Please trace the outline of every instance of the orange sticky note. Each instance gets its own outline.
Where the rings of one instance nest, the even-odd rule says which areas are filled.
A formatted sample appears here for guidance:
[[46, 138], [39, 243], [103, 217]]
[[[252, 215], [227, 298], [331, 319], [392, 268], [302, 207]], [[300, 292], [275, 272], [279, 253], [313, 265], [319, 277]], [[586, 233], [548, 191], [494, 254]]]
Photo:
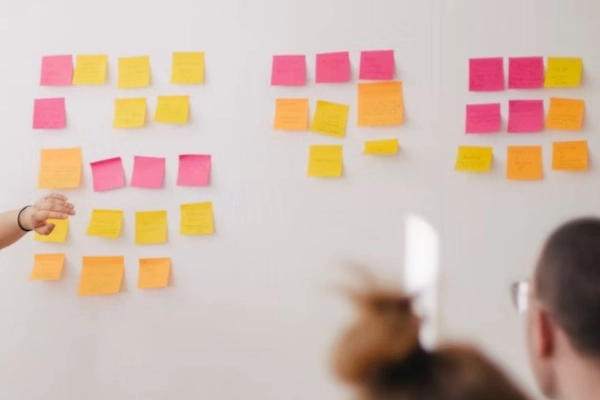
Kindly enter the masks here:
[[38, 188], [43, 189], [69, 189], [79, 187], [81, 181], [82, 169], [82, 153], [80, 148], [66, 148], [64, 149], [42, 149], [40, 156], [40, 164], [38, 182]]
[[358, 126], [390, 126], [403, 124], [403, 105], [402, 82], [396, 81], [394, 82], [368, 83], [362, 83], [358, 84]]
[[276, 110], [274, 122], [274, 129], [278, 130], [299, 131], [304, 131], [308, 130], [309, 108], [309, 104], [308, 99], [304, 98], [305, 99], [276, 99]]
[[508, 146], [507, 166], [506, 175], [507, 179], [516, 180], [541, 180], [543, 177], [542, 146]]
[[171, 258], [146, 258], [139, 260], [139, 265], [138, 288], [141, 289], [145, 289], [164, 288], [168, 286], [171, 266]]
[[123, 278], [124, 270], [124, 256], [104, 256], [98, 257], [84, 256], [78, 295], [82, 296], [101, 295], [117, 294], [120, 290]]
[[554, 170], [573, 171], [586, 171], [588, 168], [588, 145], [586, 140], [581, 141], [555, 142], [553, 144], [552, 169]]
[[583, 123], [585, 104], [584, 100], [559, 98], [551, 98], [546, 124], [546, 128], [551, 129], [573, 131], [581, 130]]
[[34, 265], [30, 276], [30, 280], [60, 280], [66, 257], [65, 254], [36, 254], [34, 257]]

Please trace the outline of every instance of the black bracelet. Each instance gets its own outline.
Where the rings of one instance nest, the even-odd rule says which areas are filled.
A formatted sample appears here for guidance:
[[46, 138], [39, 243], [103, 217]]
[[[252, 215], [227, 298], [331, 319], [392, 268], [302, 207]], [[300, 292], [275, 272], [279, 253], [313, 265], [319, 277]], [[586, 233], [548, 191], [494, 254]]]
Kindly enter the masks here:
[[21, 216], [24, 211], [31, 206], [24, 206], [19, 212], [17, 218], [17, 222], [20, 229], [25, 232], [29, 232], [33, 230], [31, 229], [25, 229], [22, 225], [20, 219]]

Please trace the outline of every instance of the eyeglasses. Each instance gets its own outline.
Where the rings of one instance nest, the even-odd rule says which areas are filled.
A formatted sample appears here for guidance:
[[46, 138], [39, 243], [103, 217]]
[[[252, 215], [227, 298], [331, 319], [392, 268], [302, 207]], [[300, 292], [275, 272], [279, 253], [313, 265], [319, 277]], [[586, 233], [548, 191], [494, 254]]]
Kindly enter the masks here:
[[522, 313], [528, 310], [530, 299], [530, 283], [526, 280], [514, 282], [511, 286], [511, 296], [513, 304], [518, 312]]

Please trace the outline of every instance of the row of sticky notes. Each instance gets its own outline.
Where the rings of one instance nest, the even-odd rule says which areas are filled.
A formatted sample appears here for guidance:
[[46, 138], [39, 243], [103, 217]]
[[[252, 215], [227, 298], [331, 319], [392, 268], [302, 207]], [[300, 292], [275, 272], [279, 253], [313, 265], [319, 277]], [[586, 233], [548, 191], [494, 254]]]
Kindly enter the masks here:
[[[514, 180], [539, 180], [543, 178], [542, 146], [508, 146], [507, 155], [506, 178]], [[553, 142], [552, 169], [566, 171], [586, 171], [588, 167], [588, 148], [587, 141], [570, 141], [566, 142]], [[455, 169], [459, 171], [484, 172], [490, 171], [492, 163], [493, 153], [493, 147], [459, 146]]]
[[[121, 289], [125, 265], [123, 256], [106, 256], [96, 257], [84, 256], [83, 258], [79, 289], [79, 296], [94, 295], [117, 294]], [[138, 289], [155, 289], [168, 287], [172, 264], [171, 258], [139, 258]], [[62, 273], [66, 259], [66, 254], [35, 254], [34, 263], [30, 278], [32, 280], [56, 281], [61, 279]]]
[[[42, 57], [40, 85], [44, 86], [97, 85], [105, 84], [107, 76], [108, 64], [108, 55], [77, 55], [74, 68], [72, 55], [54, 55]], [[172, 56], [171, 83], [176, 84], [202, 84], [204, 80], [204, 52], [175, 52]], [[123, 89], [134, 88], [140, 88], [149, 86], [151, 81], [150, 62], [150, 56], [120, 57], [118, 63], [118, 87]]]
[[[508, 133], [528, 133], [541, 132], [544, 128], [557, 130], [580, 131], [583, 125], [585, 106], [585, 100], [560, 98], [551, 98], [547, 118], [544, 117], [544, 100], [509, 100]], [[487, 104], [470, 104], [466, 106], [466, 133], [492, 133], [499, 132], [501, 128], [501, 116], [500, 103], [489, 103]]]
[[[517, 57], [509, 59], [509, 68], [508, 89], [558, 88], [575, 87], [580, 87], [584, 61], [580, 58], [570, 58], [548, 57], [546, 71], [544, 71], [544, 57]], [[469, 90], [474, 92], [491, 91], [501, 91], [505, 89], [504, 68], [504, 60], [501, 56], [494, 58], [474, 58], [469, 60]]]
[[[272, 61], [271, 86], [306, 86], [306, 55], [274, 55]], [[339, 52], [321, 53], [316, 55], [316, 83], [343, 83], [351, 80], [351, 68], [349, 51]], [[373, 51], [361, 51], [360, 56], [359, 79], [364, 80], [393, 80], [395, 76], [395, 67], [394, 50], [375, 50]]]

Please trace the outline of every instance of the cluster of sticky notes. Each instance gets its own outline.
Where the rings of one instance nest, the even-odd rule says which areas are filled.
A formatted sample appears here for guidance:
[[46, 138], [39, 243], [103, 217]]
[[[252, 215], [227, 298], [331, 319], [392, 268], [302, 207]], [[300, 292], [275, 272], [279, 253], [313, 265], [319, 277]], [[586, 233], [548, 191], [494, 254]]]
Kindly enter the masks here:
[[[115, 100], [113, 123], [113, 127], [117, 129], [143, 128], [146, 124], [147, 108], [147, 102], [146, 98], [140, 97], [135, 98], [120, 98]], [[190, 103], [188, 95], [173, 95], [169, 96], [158, 96], [157, 105], [154, 115], [153, 121], [157, 123], [172, 124], [182, 125], [188, 122], [190, 111]]]

